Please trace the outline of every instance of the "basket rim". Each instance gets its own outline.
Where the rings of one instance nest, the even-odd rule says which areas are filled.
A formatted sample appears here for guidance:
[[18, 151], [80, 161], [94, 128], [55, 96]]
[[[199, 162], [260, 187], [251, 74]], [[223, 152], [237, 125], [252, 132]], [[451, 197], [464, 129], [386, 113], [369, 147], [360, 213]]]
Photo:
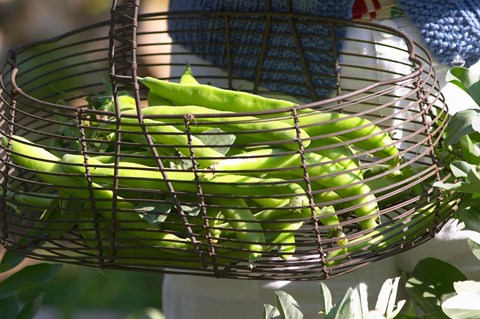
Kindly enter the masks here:
[[[286, 17], [290, 19], [307, 19], [339, 26], [368, 28], [373, 31], [382, 32], [387, 32], [401, 38], [407, 46], [408, 59], [412, 64], [412, 71], [408, 74], [376, 82], [366, 86], [361, 87], [346, 93], [344, 92], [335, 96], [314, 101], [295, 105], [295, 109], [299, 110], [309, 108], [318, 108], [324, 105], [335, 103], [341, 103], [361, 94], [375, 89], [381, 86], [415, 80], [425, 71], [425, 64], [432, 61], [430, 55], [421, 46], [410, 39], [407, 34], [390, 26], [369, 21], [334, 18], [287, 12], [236, 11], [217, 11], [213, 12], [209, 11], [162, 11], [154, 12], [142, 13], [138, 15], [138, 23], [154, 18], [159, 18], [163, 17], [167, 19], [171, 16], [201, 16], [222, 17], [227, 18], [231, 16], [241, 16], [250, 17], [254, 16], [275, 17]], [[89, 30], [95, 28], [108, 27], [111, 23], [111, 19], [101, 21], [83, 26], [49, 38], [25, 43], [8, 50], [5, 60], [4, 69], [8, 66], [10, 67], [10, 75], [9, 80], [15, 92], [35, 102], [49, 106], [70, 109], [77, 109], [77, 108], [46, 101], [38, 99], [24, 92], [21, 87], [16, 83], [16, 76], [20, 69], [19, 65], [15, 62], [16, 56], [24, 52], [37, 46], [45, 45], [54, 43]], [[292, 111], [292, 107], [268, 111], [256, 112], [255, 115], [283, 113]], [[422, 58], [418, 57], [416, 51], [416, 47], [420, 47], [426, 55], [426, 63]], [[0, 79], [0, 83], [1, 87], [5, 88], [3, 81], [4, 73]], [[111, 37], [111, 34], [106, 34], [105, 38]]]

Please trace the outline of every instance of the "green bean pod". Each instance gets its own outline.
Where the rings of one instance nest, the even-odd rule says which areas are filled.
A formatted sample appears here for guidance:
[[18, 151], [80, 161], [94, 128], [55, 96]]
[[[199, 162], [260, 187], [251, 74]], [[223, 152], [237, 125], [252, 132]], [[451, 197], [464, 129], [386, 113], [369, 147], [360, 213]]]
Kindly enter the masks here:
[[193, 75], [191, 68], [191, 66], [187, 63], [186, 69], [182, 75], [181, 75], [179, 83], [182, 84], [190, 84], [195, 85], [200, 84], [197, 80]]
[[[109, 220], [112, 218], [112, 214], [114, 199], [116, 203], [116, 211], [115, 216], [119, 227], [148, 244], [155, 245], [161, 245], [165, 244], [165, 240], [175, 235], [153, 231], [145, 231], [145, 229], [151, 228], [148, 223], [140, 219], [135, 212], [135, 205], [118, 196], [115, 199], [112, 191], [108, 190], [93, 182], [89, 187], [88, 183], [84, 176], [85, 170], [83, 163], [83, 156], [76, 156], [81, 167], [80, 172], [81, 176], [72, 176], [72, 174], [68, 174], [68, 170], [64, 170], [65, 164], [61, 162], [59, 158], [41, 147], [35, 146], [25, 138], [18, 136], [13, 136], [10, 140], [10, 147], [12, 159], [19, 165], [26, 169], [31, 170], [36, 176], [77, 200], [84, 200], [85, 203], [91, 204], [93, 199], [94, 207], [89, 207], [96, 210], [100, 215]], [[189, 240], [176, 238], [176, 243], [184, 248], [184, 250], [192, 250], [193, 246]], [[2, 137], [2, 144], [6, 147], [8, 144], [6, 137]]]
[[[207, 146], [200, 140], [196, 137], [192, 135], [190, 141], [189, 140], [187, 134], [171, 125], [148, 119], [143, 119], [147, 130], [150, 134], [155, 144], [162, 144], [170, 146], [179, 150], [186, 156], [190, 156], [190, 150], [188, 146], [189, 144], [194, 150], [198, 163], [205, 167], [209, 166], [225, 157], [224, 155]], [[142, 127], [141, 127], [137, 118], [121, 118], [123, 128], [131, 132], [136, 132], [143, 133]], [[110, 122], [104, 125], [105, 128], [115, 129], [116, 123]]]
[[298, 118], [300, 127], [304, 129], [308, 135], [312, 136], [330, 135], [328, 134], [337, 133], [335, 136], [345, 141], [351, 141], [351, 143], [361, 149], [371, 151], [376, 155], [381, 158], [387, 159], [387, 161], [390, 165], [395, 166], [399, 164], [401, 160], [400, 154], [391, 137], [376, 125], [370, 121], [361, 117], [332, 112], [312, 112], [308, 113], [304, 112]]
[[[174, 125], [181, 130], [184, 129], [183, 121], [176, 118], [161, 117], [161, 115], [188, 115], [194, 119], [190, 126], [201, 126], [205, 125], [218, 128], [225, 132], [229, 132], [235, 135], [238, 140], [244, 143], [264, 142], [295, 150], [298, 149], [298, 138], [300, 138], [304, 147], [308, 147], [310, 141], [310, 137], [303, 129], [299, 128], [300, 136], [297, 136], [297, 132], [294, 126], [285, 122], [271, 118], [260, 118], [252, 116], [237, 116], [234, 112], [226, 111], [219, 111], [206, 107], [191, 105], [184, 106], [154, 106], [142, 109], [143, 116], [153, 116], [148, 120], [154, 120], [154, 116], [160, 116], [159, 121], [163, 123], [168, 123]], [[136, 110], [124, 112], [125, 115], [132, 114], [136, 114]], [[198, 117], [198, 115], [212, 115], [208, 116]]]
[[227, 222], [234, 231], [235, 235], [239, 242], [246, 245], [250, 251], [249, 256], [249, 261], [252, 262], [261, 257], [264, 247], [265, 239], [262, 226], [256, 219], [243, 199], [237, 198], [219, 198], [219, 197], [212, 200], [212, 202], [221, 206], [220, 208], [221, 214], [225, 217]]
[[[370, 229], [378, 226], [378, 217], [374, 215], [379, 211], [375, 196], [371, 192], [370, 188], [355, 174], [351, 172], [345, 172], [344, 167], [337, 163], [332, 163], [331, 159], [314, 153], [309, 152], [305, 154], [306, 163], [311, 183], [322, 188], [334, 188], [334, 192], [344, 198], [349, 198], [348, 202], [353, 206], [359, 206], [353, 210], [357, 217], [363, 219], [358, 222], [362, 229]], [[304, 177], [304, 169], [295, 168], [290, 170], [289, 173], [299, 177]], [[370, 218], [364, 218], [367, 216], [373, 216]]]
[[259, 112], [292, 107], [294, 103], [288, 101], [263, 97], [255, 94], [239, 91], [224, 89], [209, 85], [199, 84], [183, 84], [166, 81], [149, 77], [139, 78], [140, 82], [149, 88], [152, 92], [165, 98], [171, 101], [176, 105], [189, 105], [193, 104], [211, 108], [216, 110], [238, 112], [238, 113], [247, 112]]
[[312, 140], [308, 148], [309, 150], [318, 154], [329, 158], [343, 166], [346, 170], [350, 171], [356, 174], [362, 179], [362, 172], [360, 169], [360, 164], [354, 153], [351, 148], [347, 145], [342, 145], [334, 146], [343, 142], [340, 138], [336, 137], [329, 137], [327, 138], [322, 138], [312, 139]]
[[[272, 178], [264, 179], [251, 176], [235, 175], [231, 174], [227, 175], [217, 175], [207, 170], [205, 173], [200, 172], [198, 175], [198, 181], [201, 185], [204, 193], [208, 196], [223, 195], [256, 196], [264, 197], [277, 196], [288, 199], [292, 209], [299, 209], [308, 203], [303, 188], [297, 184], [293, 183], [277, 178]], [[128, 187], [138, 189], [147, 189], [168, 192], [167, 184], [161, 172], [155, 167], [150, 167], [140, 164], [125, 162], [120, 162], [119, 168], [116, 172], [119, 184], [124, 187]], [[198, 191], [194, 173], [189, 171], [180, 171], [175, 170], [166, 172], [168, 180], [172, 183], [174, 190], [178, 192], [186, 192], [190, 194], [196, 194]], [[93, 180], [104, 184], [113, 183], [113, 180], [115, 172], [113, 164], [105, 164], [91, 159], [89, 160], [90, 170], [90, 174]], [[72, 173], [81, 174], [85, 174], [85, 168], [83, 164], [84, 159], [82, 155], [65, 154], [62, 158], [62, 162], [65, 163], [65, 170]]]

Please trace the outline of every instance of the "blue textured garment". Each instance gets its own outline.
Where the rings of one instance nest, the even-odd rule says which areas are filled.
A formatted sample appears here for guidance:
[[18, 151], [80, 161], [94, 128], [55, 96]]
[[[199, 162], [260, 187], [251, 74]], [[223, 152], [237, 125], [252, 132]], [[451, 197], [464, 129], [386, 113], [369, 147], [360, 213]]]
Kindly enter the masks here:
[[429, 49], [432, 53], [442, 64], [451, 65], [456, 64], [458, 60], [464, 61], [467, 67], [476, 62], [480, 59], [480, 0], [439, 0], [433, 1], [411, 0], [398, 0], [398, 5], [403, 8], [419, 30]]
[[[217, 19], [203, 19], [195, 16], [190, 19], [169, 19], [170, 34], [177, 43], [183, 43], [188, 49], [221, 67], [233, 69], [235, 75], [248, 80], [257, 81], [261, 85], [275, 91], [304, 95], [306, 101], [329, 95], [336, 86], [337, 58], [334, 48], [340, 49], [339, 43], [332, 39], [332, 34], [338, 37], [343, 36], [344, 28], [336, 26], [333, 30], [326, 24], [312, 25], [297, 19], [293, 28], [287, 17], [274, 16], [267, 43], [267, 52], [262, 52], [260, 48], [262, 44], [266, 22], [263, 17], [251, 15], [244, 18], [235, 18], [227, 21], [221, 17]], [[466, 67], [480, 60], [480, 0], [398, 0], [398, 4], [412, 20], [420, 32], [428, 48], [441, 64], [454, 65], [463, 60]], [[261, 12], [265, 11], [288, 12], [287, 0], [171, 0], [170, 11], [198, 11], [217, 12], [221, 11], [242, 12]], [[292, 12], [317, 16], [351, 19], [354, 0], [291, 0]], [[294, 32], [305, 34], [300, 41], [300, 51]], [[228, 36], [224, 33], [227, 28], [230, 32]], [[229, 52], [231, 59], [226, 59]]]
[[[235, 76], [252, 81], [258, 81], [259, 85], [278, 92], [291, 93], [302, 96], [305, 101], [313, 100], [330, 95], [336, 85], [337, 59], [335, 49], [339, 44], [336, 38], [344, 32], [344, 27], [331, 28], [326, 22], [313, 24], [309, 20], [295, 19], [294, 26], [286, 15], [273, 15], [268, 31], [269, 35], [265, 38], [265, 30], [268, 26], [265, 17], [260, 15], [234, 16], [227, 21], [221, 16], [211, 19], [192, 15], [190, 19], [169, 19], [170, 34], [176, 43], [182, 44], [190, 50], [215, 64], [225, 68], [231, 68]], [[222, 11], [241, 12], [288, 12], [287, 0], [260, 1], [256, 0], [170, 0], [170, 11], [184, 10], [192, 12], [199, 11], [218, 12]], [[292, 1], [292, 13], [350, 19], [354, 0], [339, 0], [319, 1], [311, 0], [309, 1]], [[306, 35], [300, 37], [300, 46], [295, 36], [296, 33]], [[261, 49], [263, 40], [267, 44], [265, 53]], [[227, 22], [229, 33], [225, 33]]]

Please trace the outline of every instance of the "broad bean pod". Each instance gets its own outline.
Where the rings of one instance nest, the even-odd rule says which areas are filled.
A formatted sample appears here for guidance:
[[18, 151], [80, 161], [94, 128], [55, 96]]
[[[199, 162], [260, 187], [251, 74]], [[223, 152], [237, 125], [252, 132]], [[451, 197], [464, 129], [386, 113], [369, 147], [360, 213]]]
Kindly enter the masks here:
[[[270, 143], [279, 147], [283, 147], [294, 150], [298, 149], [298, 144], [297, 139], [300, 138], [304, 147], [308, 147], [310, 141], [310, 137], [303, 129], [299, 129], [300, 135], [298, 137], [295, 127], [285, 122], [271, 118], [260, 118], [252, 116], [238, 116], [237, 113], [226, 111], [217, 111], [213, 109], [205, 107], [193, 105], [187, 105], [183, 106], [151, 106], [142, 110], [143, 116], [150, 116], [148, 120], [155, 120], [153, 116], [158, 116], [161, 123], [168, 123], [174, 125], [180, 129], [184, 128], [183, 121], [179, 122], [178, 118], [160, 117], [163, 115], [182, 115], [197, 119], [190, 123], [194, 126], [212, 126], [233, 134], [240, 140], [246, 143], [265, 142]], [[132, 115], [136, 114], [136, 110], [124, 112], [125, 115]], [[203, 115], [201, 118], [197, 115]]]

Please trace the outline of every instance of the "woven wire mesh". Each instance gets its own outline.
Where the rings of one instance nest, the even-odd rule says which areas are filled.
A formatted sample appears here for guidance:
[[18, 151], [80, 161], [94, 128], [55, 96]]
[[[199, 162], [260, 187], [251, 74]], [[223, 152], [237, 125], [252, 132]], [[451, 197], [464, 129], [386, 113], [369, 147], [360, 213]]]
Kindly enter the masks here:
[[[1, 240], [6, 249], [37, 259], [104, 268], [248, 279], [306, 280], [330, 278], [417, 246], [434, 236], [452, 214], [458, 196], [433, 187], [433, 183], [451, 178], [444, 169], [450, 159], [436, 152], [449, 116], [428, 54], [403, 34], [385, 26], [287, 13], [179, 12], [138, 14], [139, 2], [134, 2], [113, 7], [111, 20], [81, 28], [48, 40], [28, 44], [11, 50], [2, 71], [1, 94], [2, 175]], [[120, 93], [126, 91], [135, 99], [138, 112], [147, 105], [148, 89], [137, 81], [137, 75], [178, 82], [187, 60], [199, 82], [233, 90], [293, 101], [291, 107], [278, 110], [239, 113], [127, 115], [120, 111]], [[313, 147], [304, 144], [301, 121], [312, 115], [305, 110], [326, 113], [340, 113], [351, 119], [367, 119], [366, 128], [376, 126], [393, 139], [391, 144], [368, 150], [358, 149], [345, 159], [359, 162], [357, 169], [333, 170], [346, 158], [311, 161], [313, 154], [323, 154], [337, 147], [351, 146], [371, 136], [328, 143], [319, 143], [362, 128], [354, 127], [308, 137]], [[280, 149], [265, 158], [299, 157], [296, 163], [252, 169], [236, 165], [223, 173], [203, 163], [218, 160], [202, 156], [202, 148], [228, 149], [227, 155], [239, 157], [248, 149]], [[271, 140], [269, 132], [256, 128], [206, 131], [200, 127], [211, 124], [214, 118], [237, 124], [268, 123], [289, 120], [294, 137], [290, 140]], [[350, 30], [378, 33], [403, 42], [401, 47], [353, 37]], [[14, 146], [19, 136], [29, 141], [22, 145], [39, 146], [53, 156], [38, 153], [20, 154]], [[114, 108], [109, 111], [92, 108], [92, 102], [112, 95]], [[182, 133], [156, 132], [160, 122], [175, 123]], [[392, 55], [357, 54], [353, 47], [382, 49]], [[161, 141], [177, 133], [186, 138], [183, 145]], [[388, 157], [376, 156], [393, 145], [399, 152]], [[362, 171], [363, 177], [343, 185], [340, 181]], [[362, 216], [359, 212], [370, 205], [378, 207], [372, 215]], [[322, 127], [341, 120], [333, 118], [308, 125]], [[353, 186], [369, 186], [367, 193], [350, 192]], [[387, 178], [403, 170], [412, 172], [393, 181]], [[374, 229], [360, 226], [373, 218], [379, 223]], [[62, 161], [66, 153], [74, 156], [76, 163]], [[226, 146], [223, 140], [234, 135], [235, 142]], [[200, 147], [192, 141], [200, 136], [205, 145]], [[194, 19], [194, 28], [186, 28], [185, 21]], [[283, 204], [298, 199], [296, 208]], [[256, 219], [243, 219], [246, 211]], [[269, 213], [278, 218], [260, 218]]]

